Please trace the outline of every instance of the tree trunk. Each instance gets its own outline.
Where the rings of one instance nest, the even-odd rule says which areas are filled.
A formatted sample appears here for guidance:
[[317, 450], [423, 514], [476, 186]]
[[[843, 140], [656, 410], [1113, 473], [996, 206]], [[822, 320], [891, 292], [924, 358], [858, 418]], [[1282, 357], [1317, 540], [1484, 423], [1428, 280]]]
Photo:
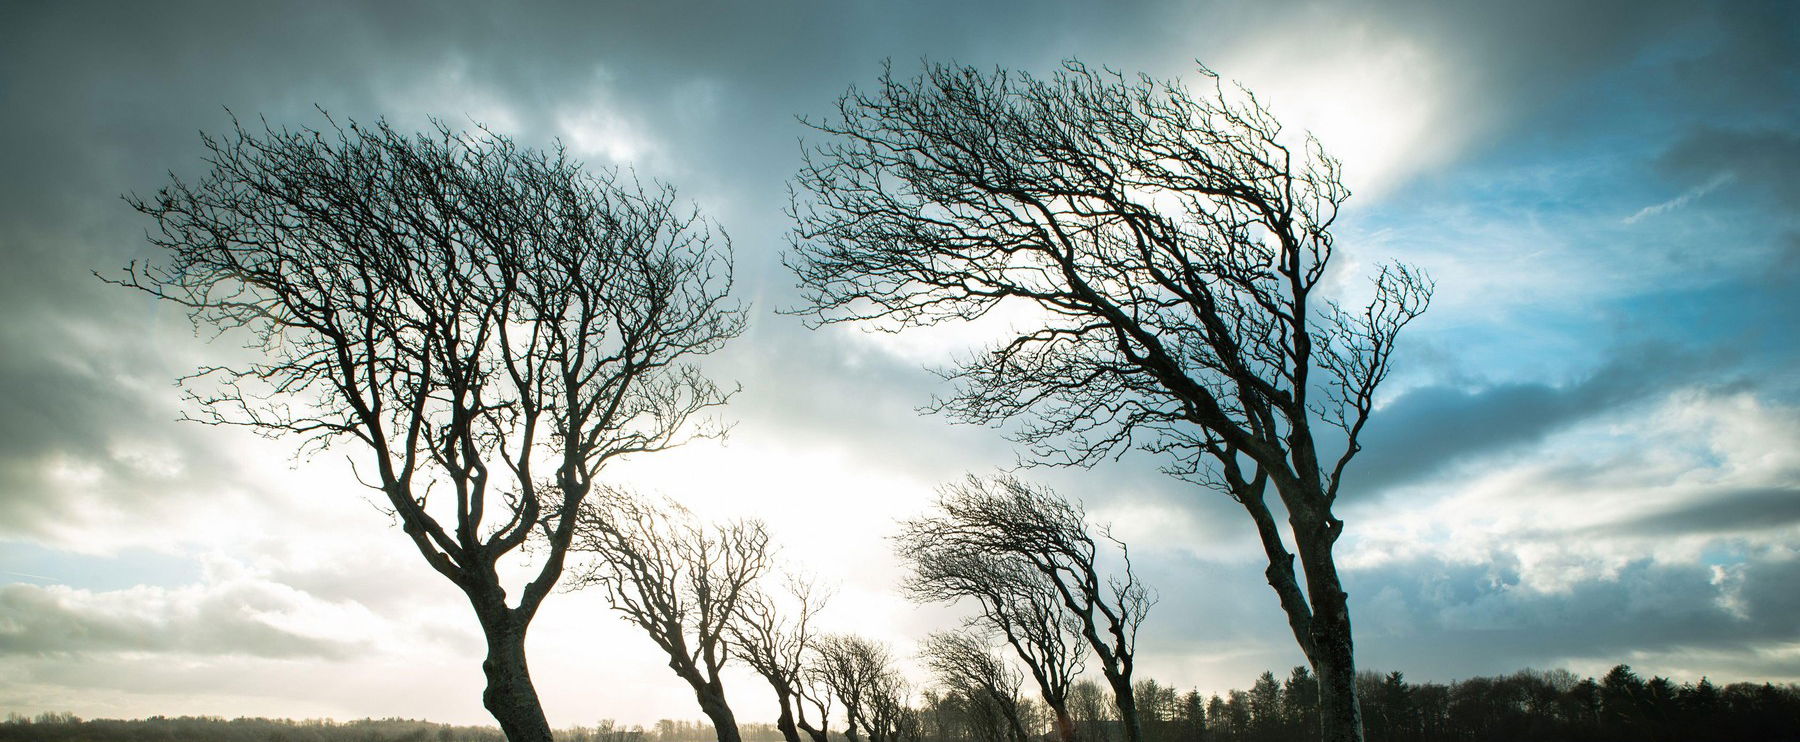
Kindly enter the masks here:
[[806, 732], [813, 742], [829, 742], [829, 737], [827, 729], [823, 727], [816, 728], [805, 724], [799, 724], [800, 729]]
[[526, 624], [514, 617], [512, 612], [505, 607], [503, 595], [483, 600], [472, 597], [486, 637], [488, 651], [482, 666], [488, 683], [483, 693], [483, 703], [499, 724], [509, 742], [552, 742], [551, 731], [528, 671], [525, 648]]
[[1141, 723], [1135, 701], [1135, 694], [1129, 679], [1112, 672], [1106, 672], [1107, 679], [1114, 692], [1115, 698], [1115, 705], [1120, 714], [1120, 720], [1125, 736], [1125, 742], [1142, 742], [1143, 738]]
[[[1058, 740], [1062, 742], [1074, 742], [1076, 733], [1073, 721], [1065, 705], [1051, 705]], [[1013, 724], [1021, 739], [1029, 739], [1030, 735], [1024, 729], [1016, 712], [1009, 713], [1009, 719]]]
[[781, 691], [778, 687], [777, 692], [779, 708], [779, 714], [776, 725], [786, 742], [802, 742], [792, 709], [791, 694]]
[[713, 724], [718, 742], [741, 742], [741, 736], [733, 713], [725, 699], [722, 689], [715, 682], [696, 688], [696, 696], [702, 710]]
[[1312, 608], [1311, 627], [1312, 654], [1309, 658], [1318, 680], [1322, 740], [1326, 742], [1362, 742], [1364, 738], [1360, 707], [1355, 688], [1355, 667], [1351, 626], [1346, 594], [1342, 589], [1331, 551], [1342, 523], [1327, 516], [1315, 532], [1297, 532], [1296, 544], [1305, 574], [1308, 597]]

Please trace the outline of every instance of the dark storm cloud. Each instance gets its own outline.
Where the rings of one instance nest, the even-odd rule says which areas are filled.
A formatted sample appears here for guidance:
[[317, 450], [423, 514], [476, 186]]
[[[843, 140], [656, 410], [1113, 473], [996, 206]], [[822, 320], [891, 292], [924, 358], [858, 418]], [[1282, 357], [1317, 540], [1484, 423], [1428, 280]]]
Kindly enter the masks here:
[[[1705, 654], [1715, 678], [1792, 677], [1800, 673], [1800, 662], [1775, 651], [1800, 638], [1800, 628], [1791, 621], [1800, 604], [1791, 587], [1800, 577], [1800, 560], [1758, 557], [1720, 572], [1704, 564], [1659, 564], [1646, 559], [1629, 562], [1612, 574], [1584, 578], [1553, 590], [1529, 586], [1516, 558], [1497, 552], [1485, 563], [1454, 562], [1427, 557], [1344, 571], [1345, 584], [1357, 622], [1359, 664], [1368, 668], [1401, 669], [1416, 680], [1447, 680], [1532, 667], [1549, 668], [1579, 663], [1624, 661], [1636, 653], [1651, 671], [1679, 663], [1683, 654]], [[1255, 564], [1213, 562], [1170, 554], [1139, 555], [1138, 572], [1161, 594], [1142, 630], [1141, 658], [1196, 653], [1244, 683], [1261, 669], [1279, 669], [1302, 661], [1290, 642], [1286, 621]]]
[[1592, 146], [1595, 137], [1646, 129], [1667, 131], [1668, 125], [1704, 127], [1719, 121], [1791, 121], [1800, 97], [1795, 51], [1800, 45], [1800, 7], [1777, 0], [1724, 4], [1616, 1], [1569, 3], [1546, 0], [1519, 3], [1458, 5], [1425, 2], [1369, 3], [1360, 17], [1441, 53], [1468, 93], [1463, 109], [1498, 142], [1513, 142], [1531, 149]]
[[190, 590], [164, 592], [145, 588], [105, 593], [89, 593], [61, 588], [14, 584], [0, 587], [0, 655], [49, 655], [125, 652], [148, 652], [196, 655], [245, 655], [269, 658], [317, 657], [341, 660], [354, 655], [359, 648], [351, 644], [306, 636], [272, 625], [257, 614], [288, 607], [284, 597], [252, 586], [232, 586], [203, 594]]
[[1711, 8], [1698, 28], [1712, 43], [1669, 62], [1674, 74], [1675, 88], [1691, 98], [1696, 106], [1728, 114], [1744, 123], [1790, 123], [1800, 112], [1800, 65], [1795, 64], [1796, 49], [1800, 49], [1800, 6], [1780, 0], [1755, 0]]
[[1789, 528], [1800, 522], [1800, 481], [1791, 486], [1710, 492], [1687, 503], [1656, 513], [1609, 525], [1591, 535], [1625, 535], [1670, 536], [1692, 534], [1729, 534]]
[[1439, 384], [1411, 390], [1380, 410], [1372, 419], [1362, 439], [1365, 448], [1346, 477], [1347, 493], [1372, 493], [1414, 481], [1479, 457], [1533, 444], [1574, 423], [1696, 382], [1721, 383], [1718, 364], [1695, 353], [1662, 346], [1641, 346], [1619, 350], [1615, 357], [1577, 382], [1565, 385], [1525, 382], [1499, 384], [1475, 390]]
[[1783, 210], [1790, 219], [1800, 208], [1800, 180], [1794, 176], [1800, 169], [1800, 134], [1791, 129], [1733, 129], [1704, 126], [1685, 134], [1657, 162], [1671, 178], [1700, 184], [1710, 178], [1725, 178], [1726, 197], [1752, 200], [1757, 206], [1768, 206]]
[[1705, 565], [1670, 565], [1637, 560], [1622, 567], [1616, 575], [1578, 581], [1562, 589], [1545, 591], [1524, 586], [1517, 564], [1501, 556], [1488, 564], [1454, 564], [1420, 560], [1346, 573], [1346, 588], [1361, 615], [1359, 649], [1367, 666], [1405, 668], [1412, 674], [1443, 679], [1530, 665], [1542, 667], [1581, 660], [1616, 661], [1634, 652], [1650, 655], [1700, 651], [1723, 653], [1732, 675], [1789, 676], [1800, 673], [1800, 662], [1789, 658], [1769, 667], [1767, 653], [1800, 637], [1791, 617], [1799, 605], [1790, 587], [1800, 578], [1800, 560], [1774, 558], [1753, 560], [1724, 575]]
[[[86, 486], [122, 513], [140, 513], [175, 491], [203, 491], [233, 476], [233, 461], [209, 447], [197, 430], [172, 424], [178, 413], [172, 379], [188, 370], [165, 343], [182, 346], [183, 323], [172, 309], [101, 283], [91, 272], [113, 273], [144, 252], [143, 226], [118, 197], [125, 192], [155, 190], [167, 169], [190, 170], [198, 155], [196, 128], [217, 128], [227, 121], [220, 106], [235, 103], [279, 117], [301, 109], [312, 99], [344, 103], [370, 78], [319, 39], [333, 39], [338, 50], [367, 46], [363, 30], [332, 27], [344, 19], [324, 15], [273, 22], [225, 5], [197, 15], [142, 7], [33, 4], [12, 7], [0, 29], [0, 90], [8, 111], [8, 135], [0, 145], [8, 171], [0, 181], [0, 249], [6, 254], [6, 269], [0, 272], [0, 310], [8, 319], [0, 343], [0, 505], [5, 536], [40, 537], [51, 524], [71, 517], [70, 483], [53, 480], [54, 467], [99, 476]], [[120, 458], [120, 450], [140, 447], [166, 452], [168, 460], [145, 467]], [[180, 468], [178, 483], [154, 473], [166, 465]], [[338, 78], [297, 76], [298, 69]]]

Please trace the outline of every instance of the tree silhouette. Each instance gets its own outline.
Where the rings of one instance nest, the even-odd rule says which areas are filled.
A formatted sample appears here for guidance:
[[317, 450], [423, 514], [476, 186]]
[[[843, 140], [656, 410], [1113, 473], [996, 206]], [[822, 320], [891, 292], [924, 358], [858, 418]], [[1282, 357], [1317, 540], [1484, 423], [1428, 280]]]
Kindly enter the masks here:
[[821, 637], [814, 649], [815, 659], [808, 671], [841, 702], [846, 716], [846, 737], [853, 742], [861, 742], [865, 735], [870, 742], [916, 742], [920, 733], [917, 715], [907, 702], [908, 686], [895, 665], [892, 652], [881, 644], [855, 635], [835, 634]]
[[914, 567], [905, 587], [917, 599], [949, 602], [966, 596], [977, 599], [985, 623], [1000, 631], [1032, 672], [1057, 718], [1059, 732], [1066, 741], [1073, 735], [1066, 704], [1071, 681], [1081, 668], [1079, 651], [1072, 648], [1071, 634], [1088, 645], [1114, 694], [1128, 742], [1144, 739], [1132, 681], [1137, 632], [1154, 599], [1132, 570], [1125, 544], [1106, 536], [1118, 549], [1124, 573], [1108, 577], [1100, 567], [1101, 550], [1088, 528], [1082, 508], [1047, 489], [1034, 487], [1014, 477], [1002, 476], [987, 481], [976, 477], [943, 488], [932, 515], [903, 522], [897, 539], [902, 557]]
[[821, 322], [869, 321], [888, 329], [980, 318], [1005, 305], [1023, 310], [1009, 317], [1024, 329], [948, 373], [957, 390], [937, 408], [966, 423], [1009, 424], [1031, 463], [1090, 466], [1135, 445], [1163, 455], [1168, 473], [1224, 492], [1243, 506], [1264, 546], [1269, 581], [1320, 684], [1322, 732], [1330, 740], [1361, 739], [1350, 616], [1332, 553], [1344, 526], [1332, 510], [1401, 331], [1428, 303], [1432, 284], [1406, 265], [1382, 268], [1359, 309], [1332, 301], [1323, 284], [1334, 248], [1331, 228], [1348, 194], [1337, 163], [1310, 139], [1300, 152], [1285, 144], [1277, 120], [1251, 94], [1229, 95], [1216, 80], [1198, 95], [1178, 84], [1090, 69], [1073, 60], [1051, 78], [936, 64], [909, 81], [885, 72], [872, 91], [852, 90], [839, 99], [835, 119], [808, 122], [829, 139], [806, 150], [791, 209], [797, 222], [790, 264], [808, 291], [804, 309]]
[[[690, 418], [727, 397], [684, 360], [716, 349], [742, 330], [742, 313], [724, 302], [731, 281], [727, 245], [696, 213], [678, 208], [673, 189], [626, 186], [610, 174], [595, 178], [558, 150], [533, 151], [491, 132], [461, 133], [444, 126], [408, 137], [381, 121], [371, 126], [333, 123], [323, 130], [234, 127], [225, 137], [203, 136], [210, 172], [194, 183], [176, 179], [150, 199], [127, 197], [131, 206], [156, 221], [149, 238], [167, 262], [138, 265], [111, 281], [186, 307], [194, 323], [241, 337], [262, 354], [257, 360], [203, 368], [183, 382], [202, 422], [303, 438], [303, 452], [349, 440], [361, 455], [359, 472], [382, 496], [425, 561], [466, 594], [487, 639], [485, 704], [511, 741], [549, 742], [551, 736], [526, 664], [526, 627], [561, 575], [577, 512], [604, 463], [628, 454], [661, 450], [681, 442]], [[540, 563], [510, 605], [498, 563], [535, 536]]]
[[1023, 675], [992, 651], [991, 644], [981, 631], [966, 630], [934, 633], [926, 638], [919, 652], [940, 686], [966, 701], [970, 709], [969, 715], [987, 733], [980, 735], [995, 742], [1025, 742], [1032, 736], [1021, 713], [1019, 696]]
[[[789, 577], [785, 584], [794, 610], [784, 613], [766, 592], [754, 588], [742, 598], [735, 619], [727, 624], [727, 629], [743, 660], [768, 682], [776, 695], [779, 711], [777, 727], [788, 742], [801, 742], [798, 732], [805, 731], [813, 742], [827, 742], [832, 696], [806, 672], [806, 663], [816, 640], [812, 621], [825, 602], [825, 596], [813, 583]], [[815, 726], [808, 718], [808, 712], [816, 714], [818, 722]]]
[[690, 686], [703, 713], [712, 721], [719, 742], [741, 742], [740, 731], [724, 691], [721, 671], [731, 656], [730, 629], [754, 594], [753, 585], [769, 568], [772, 555], [766, 530], [759, 521], [738, 521], [715, 526], [702, 524], [676, 502], [658, 506], [625, 492], [608, 489], [582, 505], [573, 550], [593, 558], [576, 579], [577, 586], [600, 586], [620, 616], [643, 630], [668, 657], [671, 670]]

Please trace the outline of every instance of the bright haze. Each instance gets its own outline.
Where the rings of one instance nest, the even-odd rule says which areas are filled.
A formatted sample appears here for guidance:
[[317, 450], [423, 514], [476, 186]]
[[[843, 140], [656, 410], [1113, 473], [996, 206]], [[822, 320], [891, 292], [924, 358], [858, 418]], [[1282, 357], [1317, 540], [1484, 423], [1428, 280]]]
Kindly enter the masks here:
[[[353, 445], [295, 459], [295, 442], [182, 422], [178, 375], [243, 353], [228, 336], [210, 345], [177, 310], [95, 279], [151, 256], [144, 219], [119, 198], [203, 173], [201, 133], [247, 125], [325, 126], [319, 107], [341, 120], [386, 118], [401, 130], [480, 124], [539, 148], [559, 140], [591, 169], [622, 167], [674, 185], [732, 236], [738, 295], [753, 308], [748, 333], [705, 362], [712, 377], [743, 389], [721, 413], [732, 435], [608, 468], [607, 479], [677, 498], [704, 516], [766, 519], [786, 562], [836, 587], [823, 623], [888, 641], [899, 649], [959, 619], [959, 608], [908, 604], [889, 539], [896, 519], [923, 512], [940, 483], [1017, 464], [1004, 434], [917, 411], [947, 389], [933, 373], [993, 336], [991, 326], [884, 335], [782, 315], [800, 297], [780, 259], [790, 236], [787, 184], [810, 132], [796, 117], [824, 117], [848, 86], [872, 84], [886, 59], [905, 78], [928, 60], [1048, 74], [1065, 58], [1199, 84], [1196, 60], [1254, 91], [1297, 136], [1310, 129], [1344, 165], [1350, 188], [1334, 269], [1348, 286], [1391, 258], [1417, 264], [1437, 280], [1436, 301], [1409, 333], [1337, 510], [1348, 526], [1337, 553], [1356, 622], [1359, 666], [1438, 681], [1538, 667], [1597, 673], [1616, 663], [1685, 680], [1800, 682], [1800, 153], [1800, 7], [1790, 3], [887, 3], [853, 2], [513, 4], [116, 4], [13, 2], [0, 7], [0, 650], [0, 712], [70, 711], [84, 717], [210, 714], [492, 722], [480, 705], [482, 641], [466, 600], [428, 566], [352, 474]], [[1236, 504], [1158, 474], [1154, 457], [1130, 455], [1092, 470], [1020, 470], [1076, 498], [1132, 546], [1140, 575], [1160, 593], [1139, 645], [1139, 676], [1212, 694], [1303, 662], [1263, 575], [1262, 553]], [[553, 726], [699, 718], [691, 693], [595, 593], [553, 594], [529, 635], [532, 669]], [[747, 674], [729, 692], [742, 722], [773, 721], [767, 688]]]

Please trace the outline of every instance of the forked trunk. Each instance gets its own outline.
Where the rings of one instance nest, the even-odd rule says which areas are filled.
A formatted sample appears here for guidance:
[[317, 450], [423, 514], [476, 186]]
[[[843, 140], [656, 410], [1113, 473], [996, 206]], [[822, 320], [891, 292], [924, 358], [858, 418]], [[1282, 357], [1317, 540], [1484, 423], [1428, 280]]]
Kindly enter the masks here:
[[482, 601], [476, 608], [485, 634], [488, 650], [482, 666], [488, 683], [482, 695], [484, 705], [495, 718], [509, 742], [552, 742], [552, 734], [528, 670], [525, 649], [526, 623], [515, 619], [500, 598]]

